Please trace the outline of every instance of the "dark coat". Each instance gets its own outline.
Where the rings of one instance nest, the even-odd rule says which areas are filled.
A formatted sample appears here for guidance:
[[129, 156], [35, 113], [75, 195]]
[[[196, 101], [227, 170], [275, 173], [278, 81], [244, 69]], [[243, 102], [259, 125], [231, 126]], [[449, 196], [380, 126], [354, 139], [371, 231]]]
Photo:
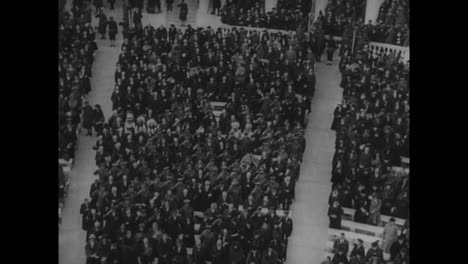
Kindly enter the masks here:
[[87, 105], [83, 107], [83, 128], [87, 129], [91, 129], [93, 125], [94, 117], [94, 112], [93, 108], [89, 105]]
[[188, 11], [188, 7], [186, 3], [182, 3], [177, 6], [180, 7], [180, 11], [179, 18], [180, 20], [185, 21], [187, 18]]

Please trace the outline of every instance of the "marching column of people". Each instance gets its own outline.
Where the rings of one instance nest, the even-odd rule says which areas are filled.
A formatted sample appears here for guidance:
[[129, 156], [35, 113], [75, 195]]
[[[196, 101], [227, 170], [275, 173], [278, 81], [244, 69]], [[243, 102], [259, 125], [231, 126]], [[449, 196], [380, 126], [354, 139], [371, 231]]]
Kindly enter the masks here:
[[[286, 249], [293, 226], [289, 213], [289, 208], [294, 199], [294, 185], [298, 178], [305, 145], [304, 131], [315, 84], [315, 76], [306, 43], [293, 35], [232, 29], [190, 28], [183, 29], [145, 26], [129, 29], [125, 37], [115, 76], [116, 85], [112, 98], [114, 113], [98, 132], [96, 146], [96, 180], [91, 187], [89, 199], [85, 200], [81, 208], [83, 228], [87, 233], [86, 255], [88, 263], [151, 263], [157, 259], [158, 263], [282, 263], [286, 258]], [[215, 116], [210, 101], [218, 101], [226, 103], [218, 120]]]

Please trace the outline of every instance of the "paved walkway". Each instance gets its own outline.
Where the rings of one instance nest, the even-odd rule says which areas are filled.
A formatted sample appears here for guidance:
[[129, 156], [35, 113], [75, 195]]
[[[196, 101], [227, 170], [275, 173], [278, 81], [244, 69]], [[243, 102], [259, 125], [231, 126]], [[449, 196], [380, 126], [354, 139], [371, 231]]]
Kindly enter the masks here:
[[306, 147], [301, 168], [300, 178], [296, 184], [296, 199], [292, 206], [293, 232], [289, 240], [287, 259], [287, 264], [318, 264], [325, 259], [325, 250], [328, 239], [327, 229], [329, 220], [327, 215], [328, 205], [328, 199], [331, 189], [331, 167], [335, 143], [335, 132], [330, 129], [333, 117], [333, 112], [336, 105], [341, 101], [342, 93], [339, 83], [341, 79], [337, 65], [339, 59], [335, 57], [334, 66], [328, 66], [322, 63], [317, 63], [317, 88], [312, 103], [308, 126], [305, 133], [306, 139]]

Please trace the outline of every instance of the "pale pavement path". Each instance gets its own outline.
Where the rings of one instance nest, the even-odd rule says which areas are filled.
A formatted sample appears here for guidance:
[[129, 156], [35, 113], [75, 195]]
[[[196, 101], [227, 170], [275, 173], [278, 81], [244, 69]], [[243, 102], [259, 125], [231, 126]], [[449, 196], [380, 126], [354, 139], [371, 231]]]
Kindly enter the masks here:
[[311, 112], [309, 116], [308, 126], [305, 132], [306, 146], [300, 176], [295, 188], [296, 198], [292, 206], [293, 232], [289, 240], [286, 264], [319, 264], [324, 260], [326, 244], [328, 237], [327, 231], [329, 222], [327, 214], [328, 206], [328, 199], [331, 189], [331, 168], [335, 142], [335, 132], [330, 129], [333, 118], [333, 112], [336, 105], [341, 102], [342, 90], [339, 86], [341, 78], [337, 65], [339, 57], [335, 57], [334, 66], [328, 66], [323, 63], [317, 63], [317, 80], [315, 96], [312, 100]]

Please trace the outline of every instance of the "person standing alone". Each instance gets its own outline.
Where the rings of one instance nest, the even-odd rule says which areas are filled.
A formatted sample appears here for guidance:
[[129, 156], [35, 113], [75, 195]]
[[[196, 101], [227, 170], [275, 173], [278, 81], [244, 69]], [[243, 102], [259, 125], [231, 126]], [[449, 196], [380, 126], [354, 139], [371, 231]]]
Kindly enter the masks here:
[[330, 34], [327, 40], [327, 65], [332, 65], [334, 50], [335, 52], [336, 45], [335, 41], [331, 35]]
[[180, 4], [178, 6], [180, 9], [179, 19], [184, 23], [186, 21], [188, 12], [188, 7], [186, 3], [182, 0]]
[[110, 17], [108, 22], [109, 32], [109, 36], [111, 45], [109, 46], [114, 47], [115, 47], [116, 36], [118, 32], [118, 27], [116, 21], [112, 18], [114, 17]]

